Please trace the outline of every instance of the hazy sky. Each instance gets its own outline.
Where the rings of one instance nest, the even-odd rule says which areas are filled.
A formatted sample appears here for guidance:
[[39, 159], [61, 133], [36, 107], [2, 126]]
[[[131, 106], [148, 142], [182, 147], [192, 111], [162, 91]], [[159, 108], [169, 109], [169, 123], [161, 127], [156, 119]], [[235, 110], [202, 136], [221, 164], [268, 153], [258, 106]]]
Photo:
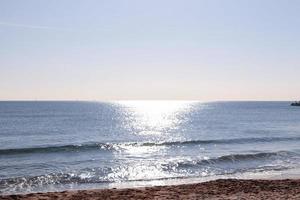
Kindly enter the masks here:
[[174, 0], [105, 0], [0, 0], [0, 100], [35, 99], [111, 100], [130, 99], [164, 99], [207, 100], [287, 100], [300, 99], [300, 1], [296, 0]]

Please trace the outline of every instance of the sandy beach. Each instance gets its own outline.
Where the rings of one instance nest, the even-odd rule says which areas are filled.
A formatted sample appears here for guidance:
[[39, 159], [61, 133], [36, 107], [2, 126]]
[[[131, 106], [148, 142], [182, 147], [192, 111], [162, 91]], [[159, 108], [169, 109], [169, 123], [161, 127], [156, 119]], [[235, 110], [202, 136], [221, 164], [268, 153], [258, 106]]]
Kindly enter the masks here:
[[59, 192], [37, 193], [22, 195], [17, 195], [1, 196], [0, 199], [6, 200], [25, 199], [31, 200], [42, 199], [215, 199], [213, 200], [220, 199], [300, 199], [300, 180], [287, 179], [283, 180], [247, 180], [225, 179], [218, 180], [195, 184], [190, 184], [167, 186], [160, 186], [140, 188], [124, 189], [105, 189], [69, 191]]

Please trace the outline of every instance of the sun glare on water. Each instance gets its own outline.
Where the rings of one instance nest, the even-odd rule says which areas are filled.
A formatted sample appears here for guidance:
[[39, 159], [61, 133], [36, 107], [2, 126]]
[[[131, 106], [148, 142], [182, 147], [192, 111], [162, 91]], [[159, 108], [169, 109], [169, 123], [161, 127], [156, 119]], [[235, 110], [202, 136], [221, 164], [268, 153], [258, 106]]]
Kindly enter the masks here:
[[110, 174], [113, 178], [124, 177], [133, 180], [146, 180], [155, 177], [154, 179], [159, 179], [166, 178], [170, 176], [167, 171], [163, 170], [162, 165], [167, 165], [168, 161], [164, 160], [152, 161], [153, 155], [164, 154], [166, 147], [162, 145], [149, 145], [156, 143], [162, 143], [168, 141], [179, 141], [183, 139], [180, 131], [178, 131], [180, 126], [186, 118], [185, 114], [189, 112], [194, 102], [188, 101], [120, 101], [116, 103], [120, 106], [123, 116], [124, 123], [122, 123], [130, 133], [135, 134], [140, 138], [143, 138], [143, 142], [149, 141], [148, 145], [126, 145], [122, 146], [122, 154], [115, 154], [115, 156], [127, 156], [138, 159], [134, 162], [120, 167]]
[[147, 134], [145, 135], [154, 134], [161, 134], [165, 128], [166, 129], [174, 128], [181, 120], [179, 116], [180, 113], [185, 112], [189, 109], [192, 103], [191, 101], [121, 101], [117, 103], [119, 103], [125, 107], [128, 111], [134, 115], [131, 119], [131, 124], [136, 128], [140, 130], [139, 134]]

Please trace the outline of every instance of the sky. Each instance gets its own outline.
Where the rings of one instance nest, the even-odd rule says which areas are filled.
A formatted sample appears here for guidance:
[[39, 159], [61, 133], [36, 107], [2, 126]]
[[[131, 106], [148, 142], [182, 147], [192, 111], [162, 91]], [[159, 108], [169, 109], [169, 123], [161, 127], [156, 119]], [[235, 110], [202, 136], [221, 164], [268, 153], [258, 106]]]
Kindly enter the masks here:
[[295, 0], [144, 0], [27, 0], [0, 0], [0, 100], [155, 100], [197, 100], [204, 101], [227, 100], [300, 100], [300, 1]]

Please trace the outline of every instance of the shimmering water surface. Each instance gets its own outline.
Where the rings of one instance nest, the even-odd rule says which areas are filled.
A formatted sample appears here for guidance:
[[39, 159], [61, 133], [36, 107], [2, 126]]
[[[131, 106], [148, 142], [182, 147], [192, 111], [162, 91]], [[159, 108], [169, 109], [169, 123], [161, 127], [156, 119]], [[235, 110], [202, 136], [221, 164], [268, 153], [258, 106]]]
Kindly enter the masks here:
[[236, 177], [244, 173], [272, 173], [299, 168], [300, 164], [300, 108], [289, 106], [289, 102], [213, 102], [209, 103], [172, 101], [124, 101], [107, 103], [95, 102], [0, 102], [0, 193], [7, 194], [84, 188], [111, 187], [119, 183], [130, 186], [153, 184], [162, 184], [170, 180], [181, 180], [185, 178], [199, 178], [199, 180], [211, 177]]

